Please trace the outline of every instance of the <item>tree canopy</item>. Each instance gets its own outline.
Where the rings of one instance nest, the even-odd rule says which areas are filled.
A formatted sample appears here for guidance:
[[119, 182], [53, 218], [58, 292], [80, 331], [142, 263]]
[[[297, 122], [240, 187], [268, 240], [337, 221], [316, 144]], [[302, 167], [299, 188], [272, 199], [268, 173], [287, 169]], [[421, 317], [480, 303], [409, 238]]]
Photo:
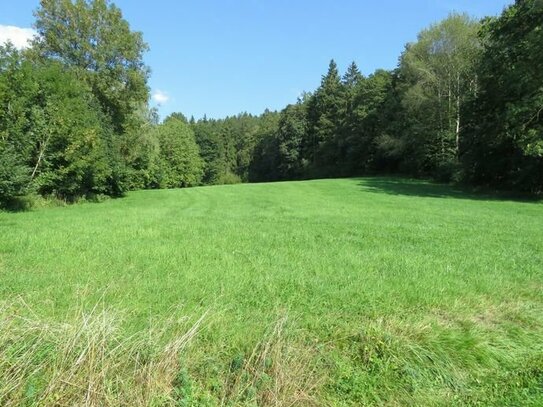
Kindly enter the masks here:
[[120, 130], [124, 130], [130, 117], [139, 104], [146, 104], [149, 97], [147, 82], [149, 71], [143, 61], [143, 53], [149, 49], [141, 33], [131, 31], [128, 22], [123, 18], [121, 10], [107, 0], [75, 0], [41, 0], [39, 9], [35, 12], [36, 21], [35, 26], [38, 33], [34, 46], [34, 51], [40, 58], [57, 60], [74, 69], [81, 78], [90, 85], [93, 92], [101, 104], [103, 111], [111, 116], [113, 124]]
[[149, 107], [148, 68], [142, 60], [148, 48], [141, 33], [132, 31], [121, 10], [108, 0], [42, 0], [35, 14], [37, 35], [30, 48], [22, 52], [9, 45], [0, 46], [0, 205], [31, 192], [71, 200], [99, 195], [120, 195], [130, 189], [186, 187], [196, 185], [362, 175], [392, 172], [424, 177], [539, 193], [543, 192], [543, 4], [540, 0], [517, 0], [499, 16], [479, 20], [457, 13], [421, 31], [415, 42], [407, 44], [396, 69], [362, 74], [354, 61], [342, 75], [333, 59], [318, 88], [277, 112], [267, 110], [261, 115], [244, 113], [220, 119], [188, 119], [181, 113], [173, 113], [161, 123], [157, 111]]

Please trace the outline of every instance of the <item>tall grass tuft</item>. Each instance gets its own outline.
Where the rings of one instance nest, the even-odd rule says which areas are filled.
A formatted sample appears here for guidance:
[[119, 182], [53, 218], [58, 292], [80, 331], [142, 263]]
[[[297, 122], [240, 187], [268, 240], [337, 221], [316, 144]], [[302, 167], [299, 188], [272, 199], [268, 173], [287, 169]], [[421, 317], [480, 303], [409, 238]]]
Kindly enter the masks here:
[[[158, 320], [144, 330], [128, 335], [122, 325], [123, 319], [120, 315], [98, 306], [87, 312], [81, 308], [64, 322], [51, 321], [35, 313], [20, 300], [0, 305], [0, 406], [179, 406], [198, 405], [203, 400], [186, 391], [186, 382], [198, 384], [198, 378], [188, 377], [194, 357], [189, 350], [189, 345], [197, 346], [195, 339], [202, 326], [206, 313], [194, 322], [187, 318], [174, 317]], [[213, 405], [306, 406], [318, 406], [317, 397], [325, 376], [317, 364], [318, 352], [307, 345], [296, 345], [285, 332], [286, 316], [280, 318], [246, 357], [237, 358], [223, 370], [221, 389], [206, 400]], [[201, 395], [206, 392], [204, 384], [197, 392]]]
[[318, 352], [307, 345], [299, 345], [293, 342], [286, 333], [287, 315], [279, 318], [259, 343], [255, 346], [246, 358], [241, 357], [232, 361], [222, 397], [221, 405], [238, 405], [248, 403], [256, 403], [249, 405], [270, 406], [315, 406], [319, 405], [317, 397], [319, 391], [324, 382], [324, 373], [319, 367], [317, 361]]
[[96, 307], [87, 314], [81, 310], [67, 322], [47, 321], [31, 312], [24, 312], [20, 306], [12, 303], [2, 305], [0, 309], [0, 406], [36, 405], [41, 406], [119, 406], [177, 405], [176, 379], [183, 364], [184, 352], [200, 328], [204, 316], [190, 324], [187, 319], [171, 318], [156, 324], [150, 329], [128, 336], [122, 334], [120, 317], [110, 311]]

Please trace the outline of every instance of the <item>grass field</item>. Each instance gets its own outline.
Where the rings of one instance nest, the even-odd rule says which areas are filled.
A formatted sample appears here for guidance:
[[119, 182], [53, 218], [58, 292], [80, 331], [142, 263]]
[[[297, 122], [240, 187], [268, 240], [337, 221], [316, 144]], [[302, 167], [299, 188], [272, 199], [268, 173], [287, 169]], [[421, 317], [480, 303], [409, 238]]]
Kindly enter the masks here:
[[543, 405], [543, 204], [468, 193], [443, 185], [391, 178], [366, 178], [205, 187], [179, 190], [139, 191], [120, 199], [17, 213], [0, 213], [0, 405], [416, 405]]

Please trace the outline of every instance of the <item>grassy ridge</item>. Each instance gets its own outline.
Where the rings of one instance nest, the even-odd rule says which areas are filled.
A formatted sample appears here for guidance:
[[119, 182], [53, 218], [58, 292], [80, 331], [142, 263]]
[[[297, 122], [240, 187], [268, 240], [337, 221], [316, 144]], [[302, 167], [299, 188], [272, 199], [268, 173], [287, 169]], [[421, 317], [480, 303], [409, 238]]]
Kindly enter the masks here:
[[[183, 328], [170, 330], [154, 342], [157, 349], [182, 336], [206, 313], [189, 345], [176, 353], [174, 366], [183, 377], [170, 373], [161, 389], [141, 403], [170, 404], [183, 401], [187, 405], [302, 403], [319, 405], [402, 404], [542, 404], [543, 358], [541, 340], [543, 333], [543, 207], [540, 203], [512, 201], [465, 193], [446, 186], [399, 179], [371, 178], [208, 187], [190, 189], [134, 192], [123, 199], [15, 214], [0, 214], [0, 296], [8, 306], [2, 322], [15, 320], [20, 332], [36, 332], [25, 325], [29, 319], [55, 324], [73, 320], [75, 326], [98, 305], [114, 315], [119, 339], [146, 334], [173, 317], [186, 317]], [[43, 370], [22, 380], [17, 395], [4, 393], [5, 400], [23, 397], [29, 405], [41, 399], [49, 372]], [[102, 377], [101, 384], [111, 393], [100, 402], [111, 402], [121, 391]], [[11, 352], [11, 366], [24, 364], [6, 341], [0, 343], [0, 352]], [[125, 361], [126, 367], [112, 376], [133, 378], [134, 365]], [[128, 346], [137, 355], [142, 342], [135, 342]], [[0, 365], [0, 374], [10, 375], [7, 365]], [[46, 356], [54, 359], [61, 350], [55, 348]], [[83, 389], [73, 397], [87, 397]], [[33, 379], [32, 391], [24, 390]]]

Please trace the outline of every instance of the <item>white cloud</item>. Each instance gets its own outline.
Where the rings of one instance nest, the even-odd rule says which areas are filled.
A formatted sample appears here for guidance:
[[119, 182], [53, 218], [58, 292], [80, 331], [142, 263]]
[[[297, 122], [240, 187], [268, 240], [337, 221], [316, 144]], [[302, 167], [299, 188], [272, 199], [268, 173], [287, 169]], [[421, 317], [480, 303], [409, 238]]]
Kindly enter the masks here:
[[4, 44], [10, 41], [16, 48], [20, 49], [25, 48], [29, 46], [29, 40], [31, 40], [36, 33], [33, 29], [29, 28], [23, 28], [15, 26], [4, 25], [0, 25], [0, 44]]
[[152, 99], [158, 104], [161, 105], [167, 103], [170, 99], [169, 95], [167, 93], [157, 89], [157, 90], [154, 91], [152, 95]]

